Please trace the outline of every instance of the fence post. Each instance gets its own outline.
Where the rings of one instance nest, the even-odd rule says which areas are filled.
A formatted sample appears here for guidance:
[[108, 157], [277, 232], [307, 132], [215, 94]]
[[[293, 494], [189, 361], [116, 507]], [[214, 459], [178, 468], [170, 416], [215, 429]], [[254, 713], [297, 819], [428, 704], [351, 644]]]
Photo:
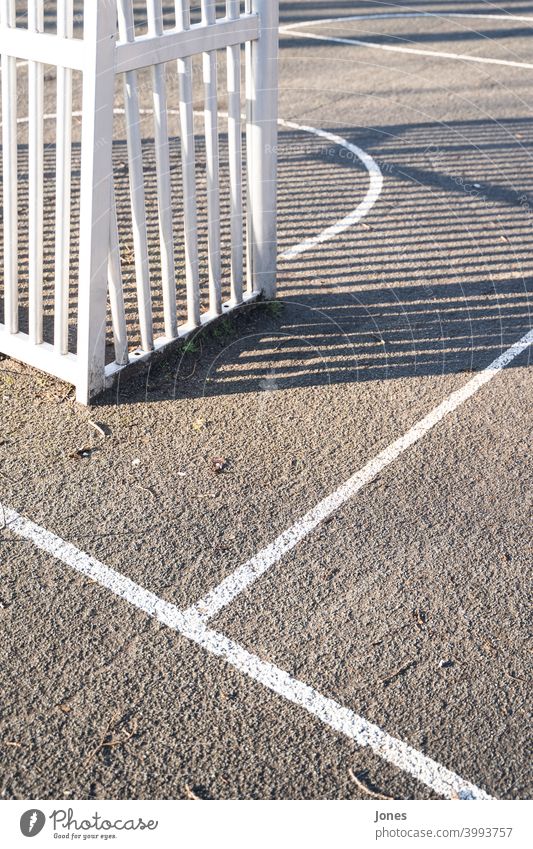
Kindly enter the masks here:
[[278, 44], [279, 0], [250, 0], [250, 10], [258, 14], [260, 19], [260, 35], [258, 40], [250, 43], [247, 65], [247, 135], [248, 203], [249, 275], [252, 291], [261, 292], [267, 298], [274, 298], [276, 293], [277, 220], [277, 144], [278, 92]]
[[107, 273], [109, 246], [112, 171], [112, 150], [115, 48], [117, 26], [116, 21], [116, 0], [84, 0], [84, 48], [86, 52], [86, 63], [83, 71], [80, 214], [80, 226], [77, 353], [78, 361], [77, 400], [85, 404], [104, 388], [107, 287]]

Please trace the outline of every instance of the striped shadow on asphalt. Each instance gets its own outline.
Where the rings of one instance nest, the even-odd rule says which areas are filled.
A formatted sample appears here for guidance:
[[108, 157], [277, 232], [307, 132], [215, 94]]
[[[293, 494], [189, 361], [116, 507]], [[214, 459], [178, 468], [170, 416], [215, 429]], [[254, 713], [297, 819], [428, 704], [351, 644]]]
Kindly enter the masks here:
[[533, 343], [533, 328], [460, 389], [454, 392], [405, 434], [380, 453], [332, 494], [318, 504], [298, 522], [279, 536], [273, 543], [239, 568], [197, 604], [187, 610], [181, 610], [67, 542], [0, 503], [5, 526], [10, 532], [33, 543], [36, 547], [90, 578], [140, 610], [222, 659], [247, 676], [317, 718], [323, 723], [412, 776], [442, 797], [466, 799], [492, 799], [488, 793], [332, 699], [328, 698], [273, 664], [264, 661], [224, 635], [207, 627], [206, 622], [263, 574], [312, 531], [317, 525], [370, 482], [383, 468], [391, 463], [447, 416], [475, 394]]

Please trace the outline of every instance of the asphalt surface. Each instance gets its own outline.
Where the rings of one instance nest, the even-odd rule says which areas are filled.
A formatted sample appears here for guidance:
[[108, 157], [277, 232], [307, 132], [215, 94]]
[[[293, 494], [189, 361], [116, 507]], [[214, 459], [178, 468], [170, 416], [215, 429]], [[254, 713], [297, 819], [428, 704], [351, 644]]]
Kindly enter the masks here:
[[[300, 38], [282, 30], [280, 117], [335, 133], [373, 156], [384, 176], [383, 192], [363, 221], [296, 260], [280, 262], [280, 306], [259, 305], [201, 335], [188, 350], [169, 354], [86, 409], [76, 404], [70, 387], [5, 358], [0, 363], [0, 501], [180, 608], [193, 604], [527, 332], [531, 326], [533, 173], [531, 169], [533, 70]], [[213, 627], [495, 796], [514, 799], [531, 797], [528, 687], [530, 650], [531, 384], [528, 351], [385, 470], [215, 618]], [[1, 738], [0, 795], [4, 798], [372, 798], [365, 788], [399, 799], [433, 798], [430, 788], [342, 735], [4, 528], [1, 540], [0, 624]], [[334, 23], [308, 27], [317, 35], [529, 63], [533, 32], [526, 23], [449, 17], [456, 10], [533, 15], [533, 5], [448, 2], [395, 4], [393, 11], [429, 11], [440, 17]], [[369, 187], [367, 171], [347, 150], [307, 132], [280, 127], [280, 246], [283, 250], [330, 225], [359, 205]], [[381, 2], [281, 2], [281, 24], [392, 10]], [[142, 129], [150, 162], [150, 124]], [[214, 458], [226, 461], [221, 475], [214, 472]], [[105, 439], [90, 423], [104, 426]]]

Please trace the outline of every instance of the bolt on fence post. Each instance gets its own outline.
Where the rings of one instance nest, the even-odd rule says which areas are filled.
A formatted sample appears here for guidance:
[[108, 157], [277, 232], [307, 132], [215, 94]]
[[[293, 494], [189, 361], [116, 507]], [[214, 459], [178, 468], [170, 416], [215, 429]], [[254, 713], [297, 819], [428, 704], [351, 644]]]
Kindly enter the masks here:
[[248, 261], [249, 265], [248, 274], [249, 284], [254, 292], [261, 292], [266, 299], [274, 298], [276, 293], [277, 235], [277, 175], [278, 91], [278, 46], [279, 0], [250, 0], [246, 7], [260, 16], [260, 38], [249, 44], [247, 62], [247, 134], [248, 206]]
[[78, 289], [78, 329], [77, 352], [78, 363], [77, 400], [86, 404], [104, 388], [107, 287], [111, 201], [113, 110], [115, 69], [116, 15], [116, 0], [84, 0], [84, 46], [86, 61], [83, 71], [80, 215], [79, 276]]

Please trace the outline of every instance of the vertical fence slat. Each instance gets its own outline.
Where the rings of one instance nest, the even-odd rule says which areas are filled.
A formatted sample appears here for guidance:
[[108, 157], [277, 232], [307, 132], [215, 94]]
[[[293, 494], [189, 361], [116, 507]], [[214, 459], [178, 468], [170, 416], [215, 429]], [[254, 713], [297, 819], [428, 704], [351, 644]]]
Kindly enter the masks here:
[[[251, 212], [252, 204], [252, 141], [251, 137], [253, 88], [252, 83], [252, 47], [251, 42], [246, 42], [245, 47], [245, 114], [246, 122], [245, 126], [246, 148], [246, 216], [245, 220], [246, 226], [246, 288], [248, 294], [252, 294], [254, 289], [252, 254], [252, 216]], [[252, 0], [245, 0], [245, 13], [252, 13]]]
[[[72, 108], [72, 73], [70, 69], [58, 66], [57, 71], [56, 96], [56, 191], [55, 224], [55, 244], [54, 327], [54, 345], [57, 354], [66, 354], [68, 350], [68, 328], [69, 308], [71, 204]], [[73, 38], [73, 0], [64, 0], [58, 5], [57, 18], [57, 32], [60, 37]]]
[[[3, 209], [4, 231], [4, 324], [10, 333], [18, 333], [18, 207], [17, 174], [18, 170], [17, 155], [17, 75], [15, 58], [2, 55], [2, 134], [3, 156]], [[0, 5], [1, 20], [4, 26], [15, 27], [15, 0], [1, 0]]]
[[[230, 303], [234, 305], [242, 302], [243, 294], [243, 210], [242, 187], [242, 139], [241, 116], [241, 52], [240, 45], [234, 45], [227, 48], [228, 127], [229, 166], [230, 172], [231, 234], [231, 292]], [[232, 19], [238, 19], [240, 12], [240, 0], [227, 0], [227, 18]]]
[[[161, 261], [165, 333], [168, 338], [175, 338], [177, 334], [176, 293], [171, 195], [166, 82], [164, 65], [159, 64], [152, 67], [155, 144]], [[148, 24], [148, 31], [151, 35], [158, 36], [163, 34], [163, 17], [161, 0], [147, 0]]]
[[[153, 351], [153, 328], [152, 313], [145, 199], [137, 76], [137, 71], [130, 71], [125, 74], [125, 104], [129, 178], [130, 186], [135, 266], [141, 342], [144, 351]], [[119, 34], [121, 41], [133, 41], [135, 37], [132, 0], [118, 0], [118, 12]]]
[[127, 332], [120, 255], [119, 238], [114, 186], [112, 182], [111, 191], [111, 210], [109, 256], [108, 265], [108, 276], [109, 298], [112, 320], [115, 355], [115, 362], [119, 365], [124, 365], [129, 362]]
[[[34, 344], [40, 344], [43, 340], [43, 218], [44, 172], [43, 147], [44, 141], [43, 123], [44, 89], [44, 75], [42, 63], [28, 61], [28, 138], [29, 208], [28, 220], [29, 236], [29, 271], [28, 284], [29, 306], [29, 337]], [[42, 32], [44, 27], [44, 17], [43, 0], [28, 0], [28, 30], [32, 32]]]
[[[216, 50], [203, 54], [203, 74], [205, 93], [205, 106], [204, 110], [207, 186], [208, 222], [209, 300], [210, 313], [218, 316], [221, 312], [221, 258], [220, 233], [219, 153], [217, 76], [217, 59]], [[216, 18], [216, 0], [201, 0], [202, 20], [204, 24], [214, 25]]]
[[[77, 358], [56, 361], [58, 372], [76, 381], [78, 401], [87, 402], [104, 387], [107, 293], [112, 313], [116, 364], [126, 365], [129, 359], [117, 216], [112, 179], [113, 99], [117, 15], [121, 42], [135, 41], [133, 0], [83, 0], [83, 74]], [[252, 292], [275, 293], [275, 257], [277, 0], [245, 0], [245, 10], [259, 13], [260, 39], [246, 43], [247, 238], [247, 272]], [[54, 337], [55, 353], [68, 355], [73, 73], [57, 60]], [[29, 333], [32, 344], [43, 342], [44, 132], [44, 65], [30, 54], [28, 65], [28, 131]], [[5, 327], [10, 333], [18, 333], [19, 279], [19, 234], [17, 138], [17, 64], [14, 57], [1, 57]], [[144, 351], [154, 350], [148, 243], [148, 234], [137, 71], [129, 71], [124, 78], [127, 145], [139, 322]], [[167, 98], [165, 71], [155, 50], [151, 66], [165, 337], [178, 336], [177, 322]], [[206, 156], [209, 281], [209, 318], [221, 314], [220, 166], [217, 77], [217, 52], [208, 41], [198, 45], [202, 59]], [[178, 60], [183, 184], [188, 327], [200, 325], [200, 292], [192, 70], [192, 57]], [[227, 47], [228, 136], [231, 222], [231, 305], [241, 304], [243, 299], [243, 148], [241, 110], [241, 44]], [[62, 38], [73, 38], [73, 0], [59, 0], [57, 12], [57, 34]], [[27, 0], [28, 29], [36, 41], [44, 28], [44, 0]], [[163, 36], [163, 0], [146, 0], [149, 36]], [[4, 27], [16, 27], [17, 0], [0, 0], [0, 21]], [[190, 30], [190, 0], [175, 0], [177, 31]], [[217, 28], [215, 0], [200, 0], [203, 26]], [[225, 0], [227, 21], [239, 19], [241, 0]]]
[[79, 275], [77, 360], [78, 364], [77, 400], [87, 404], [92, 397], [103, 390], [105, 382], [105, 347], [108, 276], [112, 171], [113, 101], [115, 71], [116, 15], [116, 0], [84, 0], [84, 43], [85, 60], [83, 74], [81, 163]]
[[[192, 58], [177, 60], [179, 86], [182, 170], [183, 191], [184, 227], [188, 326], [197, 327], [200, 323], [198, 236], [196, 186], [195, 151], [192, 76]], [[176, 0], [176, 26], [179, 31], [189, 30], [190, 25], [189, 0]]]
[[276, 297], [276, 283], [277, 238], [276, 231], [277, 159], [278, 24], [279, 14], [278, 3], [271, 0], [250, 0], [250, 10], [260, 15], [260, 39], [250, 42], [247, 53], [247, 146], [248, 204], [248, 238], [250, 245], [248, 269], [252, 291], [261, 292], [268, 298]]

